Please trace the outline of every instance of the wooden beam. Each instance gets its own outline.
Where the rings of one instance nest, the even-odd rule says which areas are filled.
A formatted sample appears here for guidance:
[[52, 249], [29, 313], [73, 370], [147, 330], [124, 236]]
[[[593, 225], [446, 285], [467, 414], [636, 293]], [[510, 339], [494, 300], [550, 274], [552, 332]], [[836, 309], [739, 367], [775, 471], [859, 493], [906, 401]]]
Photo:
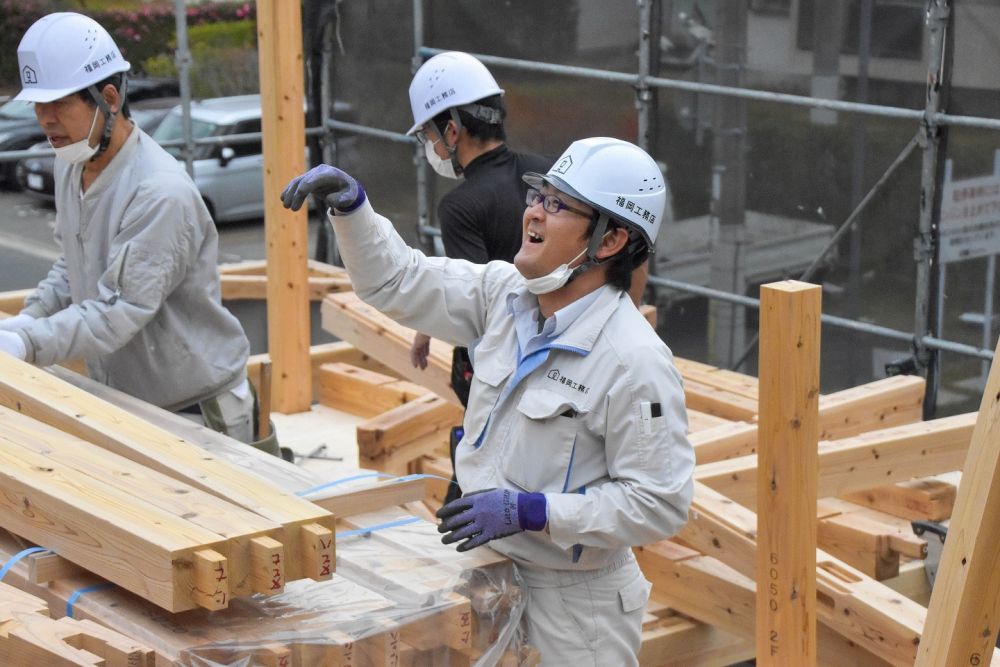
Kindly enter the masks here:
[[391, 506], [396, 506], [425, 499], [427, 480], [421, 479], [376, 482], [344, 489], [337, 487], [309, 496], [309, 500], [340, 518], [352, 516]]
[[911, 520], [925, 520], [938, 522], [948, 519], [952, 515], [957, 492], [956, 486], [948, 481], [931, 477], [912, 480], [843, 495], [843, 499], [903, 518]]
[[725, 419], [736, 421], [756, 421], [758, 407], [756, 399], [743, 396], [709, 385], [693, 379], [684, 378], [684, 385], [686, 405], [689, 409], [693, 409]]
[[[976, 417], [974, 412], [867, 433], [842, 440], [819, 443], [818, 497], [832, 497], [917, 477], [924, 477], [960, 468], [965, 458]], [[751, 455], [697, 466], [695, 472], [696, 479], [752, 510], [756, 506], [755, 493], [757, 474], [757, 456]]]
[[[901, 522], [893, 524], [891, 517], [858, 507], [846, 502], [829, 499], [820, 502], [821, 517], [818, 522], [818, 537], [820, 546], [828, 553], [879, 581], [899, 576], [900, 555], [914, 558], [925, 558], [927, 549], [926, 541], [916, 536], [908, 524]], [[827, 513], [823, 516], [824, 508]]]
[[[93, 620], [107, 627], [127, 629], [128, 633], [145, 638], [156, 652], [156, 665], [183, 664], [194, 657], [216, 664], [242, 664], [283, 666], [338, 665], [395, 665], [388, 647], [398, 643], [398, 626], [388, 621], [399, 616], [398, 605], [378, 593], [341, 577], [336, 577], [320, 586], [295, 587], [285, 592], [281, 602], [283, 614], [273, 615], [273, 602], [248, 598], [237, 608], [215, 618], [201, 614], [170, 614], [144, 600], [89, 573], [55, 581], [43, 586], [33, 584], [26, 578], [27, 566], [22, 560], [7, 573], [4, 580], [46, 601], [54, 616], [64, 614], [71, 597], [77, 603], [73, 608], [73, 618]], [[343, 624], [354, 627], [359, 615], [371, 618], [368, 637], [356, 638], [335, 629]], [[4, 532], [0, 537], [0, 562], [5, 562], [22, 548]], [[330, 628], [321, 637], [302, 627], [303, 615]], [[108, 661], [108, 667], [152, 667], [152, 663], [131, 663]], [[276, 637], [281, 642], [268, 642], [268, 637]], [[26, 663], [47, 666], [47, 662]], [[326, 616], [317, 617], [317, 609]]]
[[451, 363], [452, 347], [437, 339], [432, 339], [427, 369], [415, 369], [410, 360], [409, 352], [415, 331], [402, 326], [363, 302], [353, 293], [329, 294], [321, 303], [322, 327], [327, 331], [348, 342], [391, 368], [402, 377], [425, 387], [445, 400], [457, 406], [461, 404], [451, 387]]
[[35, 292], [35, 288], [29, 288], [25, 289], [9, 291], [0, 293], [0, 317], [6, 316], [9, 317], [17, 314], [23, 309], [25, 300], [27, 297]]
[[[229, 576], [232, 597], [244, 597], [253, 593], [274, 594], [281, 592], [285, 581], [268, 579], [268, 587], [254, 587], [253, 572], [270, 570], [271, 556], [276, 556], [281, 563], [285, 560], [284, 549], [278, 540], [282, 537], [282, 526], [206, 492], [162, 474], [42, 423], [4, 408], [0, 408], [0, 430], [7, 440], [48, 459], [102, 482], [111, 481], [115, 488], [159, 509], [225, 538], [228, 542]], [[256, 556], [253, 545], [257, 539], [275, 539], [272, 553]]]
[[1000, 570], [997, 566], [1000, 553], [1000, 446], [1000, 363], [1000, 344], [988, 377], [963, 472], [928, 611], [925, 640], [920, 644], [916, 667], [945, 667], [982, 664], [992, 654], [1000, 626]]
[[678, 614], [673, 614], [644, 629], [638, 658], [640, 667], [662, 667], [669, 665], [707, 667], [724, 667], [753, 659], [754, 651], [751, 641]]
[[[923, 628], [927, 609], [825, 553], [818, 550], [816, 570], [817, 619], [839, 634], [880, 658], [899, 667], [911, 667], [916, 656], [916, 650]], [[756, 537], [757, 518], [754, 513], [729, 499], [696, 482], [695, 495], [687, 524], [674, 539], [705, 554], [716, 558], [744, 575], [752, 577], [755, 573]]]
[[708, 429], [712, 429], [730, 425], [736, 423], [719, 417], [688, 408], [687, 411], [689, 435], [701, 431]]
[[58, 551], [61, 555], [172, 612], [188, 610], [199, 606], [214, 609], [226, 607], [230, 593], [227, 577], [217, 579], [214, 586], [199, 576], [201, 562], [210, 557], [225, 573], [228, 547], [222, 537], [159, 509], [113, 487], [3, 440], [0, 445], [0, 525], [36, 543]]
[[[339, 341], [335, 342], [313, 345], [310, 349], [310, 360], [312, 368], [312, 384], [311, 393], [313, 403], [320, 400], [320, 386], [318, 369], [322, 364], [340, 362], [399, 378], [393, 371], [370, 356], [362, 352], [348, 342]], [[271, 363], [270, 355], [266, 353], [249, 356], [247, 364], [248, 379], [256, 386], [260, 387], [260, 370], [263, 363]]]
[[[221, 279], [221, 294], [223, 301], [244, 300], [267, 300], [269, 279], [267, 275], [248, 275], [234, 274], [232, 275], [223, 275]], [[321, 301], [328, 293], [351, 291], [353, 288], [349, 280], [335, 277], [315, 277], [311, 276], [306, 279], [308, 301]]]
[[655, 305], [649, 304], [643, 304], [638, 307], [640, 312], [649, 323], [651, 327], [655, 330], [657, 326], [657, 309]]
[[[242, 507], [282, 526], [283, 532], [279, 540], [286, 550], [286, 573], [289, 580], [307, 577], [321, 579], [330, 577], [321, 568], [302, 571], [306, 549], [313, 549], [314, 543], [303, 531], [315, 532], [310, 526], [318, 525], [332, 539], [335, 517], [317, 506], [277, 487], [259, 476], [234, 466], [181, 438], [38, 368], [5, 355], [0, 355], [0, 404], [150, 468]], [[327, 556], [332, 557], [332, 541]]]
[[818, 419], [821, 287], [792, 280], [761, 286], [759, 448], [758, 459], [760, 471], [756, 488], [758, 515], [756, 578], [764, 592], [756, 599], [756, 646], [758, 663], [768, 665], [808, 666], [816, 664], [816, 531]]
[[452, 464], [448, 458], [425, 455], [413, 462], [413, 472], [433, 476], [427, 480], [426, 494], [423, 500], [434, 511], [440, 508], [443, 504], [447, 494], [453, 472]]
[[715, 559], [671, 541], [662, 541], [633, 549], [644, 576], [653, 584], [653, 595], [674, 610], [728, 632], [751, 639], [754, 635], [755, 584], [752, 580]]
[[45, 601], [4, 584], [0, 584], [0, 664], [57, 667], [84, 666], [153, 667], [155, 655], [153, 651], [140, 645], [125, 635], [87, 620], [78, 620], [67, 618], [51, 619]]
[[426, 388], [411, 382], [399, 380], [395, 377], [342, 363], [333, 363], [320, 366], [319, 370], [320, 392], [320, 403], [329, 407], [360, 416], [370, 418], [411, 401], [416, 398], [431, 393]]
[[[750, 641], [754, 639], [756, 587], [754, 581], [714, 559], [670, 541], [662, 541], [635, 549], [635, 554], [645, 576], [653, 585], [653, 595], [656, 600], [666, 604], [669, 608], [730, 634]], [[872, 667], [889, 664], [868, 651], [821, 626], [817, 633], [817, 648], [818, 664], [833, 667], [848, 665], [862, 665]], [[670, 664], [671, 655], [666, 653], [658, 664]]]
[[80, 576], [85, 570], [51, 551], [45, 551], [28, 555], [24, 559], [29, 568], [29, 577], [32, 583], [46, 583], [53, 580]]
[[[463, 410], [431, 394], [427, 394], [383, 413], [358, 426], [357, 432], [359, 452], [360, 457], [371, 459], [389, 455], [408, 444], [426, 436], [431, 438], [426, 444], [431, 447], [447, 436], [451, 427], [462, 423]], [[422, 452], [408, 458], [407, 461], [417, 458], [427, 452]]]
[[310, 343], [310, 313], [307, 274], [308, 242], [307, 209], [293, 212], [282, 207], [280, 194], [290, 180], [305, 171], [304, 148], [304, 66], [300, 3], [275, 0], [257, 0], [257, 19], [260, 89], [261, 93], [264, 175], [265, 231], [269, 277], [267, 293], [269, 350], [273, 365], [273, 398], [275, 411], [289, 414], [308, 410], [311, 404], [309, 351]]
[[[912, 376], [895, 376], [819, 397], [819, 418], [820, 438], [825, 440], [846, 438], [872, 430], [918, 422], [923, 418], [921, 408], [925, 385], [923, 378]], [[691, 433], [690, 439], [695, 448], [699, 464], [756, 453], [757, 443], [757, 425], [752, 420], [725, 423]], [[679, 367], [689, 367], [693, 362], [681, 360]], [[716, 392], [725, 391], [717, 387]]]

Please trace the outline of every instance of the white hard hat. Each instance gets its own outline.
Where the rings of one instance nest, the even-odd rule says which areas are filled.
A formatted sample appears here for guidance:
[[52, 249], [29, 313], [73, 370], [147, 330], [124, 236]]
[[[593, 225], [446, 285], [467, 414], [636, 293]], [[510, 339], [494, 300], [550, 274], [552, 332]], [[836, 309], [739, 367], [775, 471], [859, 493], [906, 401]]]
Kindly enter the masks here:
[[413, 134], [425, 123], [441, 112], [451, 108], [472, 103], [487, 97], [504, 93], [485, 66], [474, 57], [466, 53], [454, 51], [442, 53], [432, 57], [419, 68], [410, 84], [409, 95], [414, 123], [406, 134]]
[[657, 164], [645, 151], [631, 143], [613, 138], [598, 137], [574, 141], [545, 175], [529, 172], [523, 176], [524, 181], [536, 188], [544, 182], [608, 215], [613, 219], [639, 232], [649, 248], [653, 249], [664, 214], [667, 198], [667, 189], [660, 169]]
[[77, 13], [60, 12], [47, 15], [36, 21], [24, 34], [17, 51], [22, 90], [14, 99], [32, 102], [50, 102], [93, 85], [116, 73], [129, 71], [130, 66], [107, 31], [93, 19]]

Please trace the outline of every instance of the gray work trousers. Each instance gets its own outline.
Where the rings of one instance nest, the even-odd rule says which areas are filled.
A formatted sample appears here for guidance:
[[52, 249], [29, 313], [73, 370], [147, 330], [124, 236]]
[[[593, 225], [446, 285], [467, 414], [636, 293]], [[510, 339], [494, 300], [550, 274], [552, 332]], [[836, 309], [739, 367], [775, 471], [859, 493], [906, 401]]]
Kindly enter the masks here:
[[539, 650], [543, 667], [579, 667], [638, 666], [637, 656], [641, 643], [642, 622], [651, 588], [630, 551], [603, 569], [590, 571], [562, 571], [518, 566], [526, 587], [526, 606], [523, 619], [528, 643]]

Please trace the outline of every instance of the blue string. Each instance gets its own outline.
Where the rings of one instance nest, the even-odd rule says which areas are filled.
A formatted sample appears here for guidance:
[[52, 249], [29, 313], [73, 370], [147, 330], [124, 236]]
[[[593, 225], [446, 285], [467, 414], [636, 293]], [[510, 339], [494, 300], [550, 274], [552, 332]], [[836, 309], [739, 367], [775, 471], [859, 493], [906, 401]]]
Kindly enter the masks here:
[[303, 496], [344, 483], [361, 479], [376, 477], [394, 477], [393, 475], [375, 472], [356, 475], [343, 478], [326, 483], [310, 488], [296, 492], [296, 496]]
[[73, 618], [73, 607], [76, 602], [83, 594], [112, 587], [113, 585], [110, 581], [90, 586], [75, 590], [66, 601], [66, 616]]
[[385, 473], [375, 472], [355, 475], [339, 479], [300, 491], [294, 493], [298, 496], [303, 496], [348, 482], [375, 477], [378, 478], [390, 478], [397, 482], [402, 482], [423, 479], [436, 479], [454, 483], [453, 480], [438, 475], [428, 474], [414, 474], [398, 477]]
[[402, 482], [423, 479], [435, 479], [445, 481], [451, 484], [458, 484], [453, 480], [442, 476], [431, 474], [411, 474], [409, 475], [403, 476], [396, 479], [395, 482]]
[[31, 547], [26, 549], [25, 549], [11, 557], [11, 558], [0, 570], [0, 580], [2, 580], [14, 565], [22, 559], [30, 554], [47, 551], [48, 549], [41, 547]]
[[402, 519], [383, 523], [368, 527], [360, 528], [336, 533], [337, 539], [359, 535], [370, 534], [376, 531], [407, 525], [423, 520], [418, 517], [409, 517]]

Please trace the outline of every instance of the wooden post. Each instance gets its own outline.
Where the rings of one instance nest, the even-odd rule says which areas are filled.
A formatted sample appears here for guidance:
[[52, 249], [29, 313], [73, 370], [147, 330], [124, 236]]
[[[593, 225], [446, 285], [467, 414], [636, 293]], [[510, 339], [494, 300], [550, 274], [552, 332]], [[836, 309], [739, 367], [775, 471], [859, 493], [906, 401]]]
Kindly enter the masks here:
[[761, 594], [756, 599], [756, 652], [758, 664], [803, 667], [816, 664], [816, 586], [819, 360], [821, 288], [795, 281], [785, 281], [761, 287], [759, 437], [757, 500], [758, 546], [756, 558], [756, 583]]
[[303, 60], [300, 3], [275, 0], [257, 0], [257, 16], [264, 166], [265, 231], [268, 269], [267, 304], [269, 351], [274, 366], [272, 399], [274, 408], [281, 413], [309, 411], [311, 403], [310, 325], [309, 321], [307, 212], [302, 208], [297, 214], [283, 208], [279, 196], [289, 181], [305, 171], [304, 65]]
[[923, 638], [919, 646], [916, 667], [983, 665], [991, 661], [1000, 623], [1000, 570], [997, 566], [1000, 550], [1000, 450], [997, 446], [1000, 429], [1000, 347], [998, 346], [984, 392], [956, 500], [937, 576], [930, 600]]

